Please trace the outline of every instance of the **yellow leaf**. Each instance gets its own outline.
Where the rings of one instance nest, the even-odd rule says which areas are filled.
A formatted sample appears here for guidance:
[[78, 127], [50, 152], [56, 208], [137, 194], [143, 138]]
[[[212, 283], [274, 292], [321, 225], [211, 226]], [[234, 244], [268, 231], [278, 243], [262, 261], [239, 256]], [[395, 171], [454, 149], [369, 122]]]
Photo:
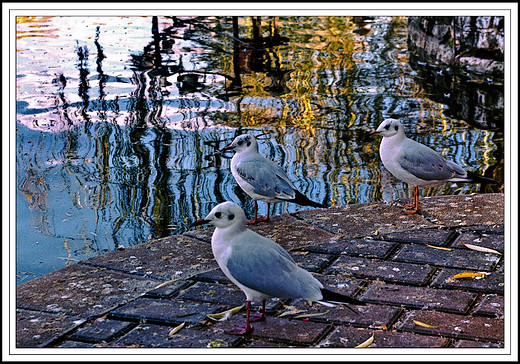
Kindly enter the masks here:
[[490, 273], [478, 272], [462, 272], [464, 273], [459, 273], [450, 278], [452, 279], [471, 278], [481, 279], [482, 278], [489, 274]]
[[435, 249], [444, 250], [450, 251], [452, 250], [451, 248], [441, 247], [431, 245], [427, 244], [424, 244], [427, 246]]
[[157, 289], [165, 286], [180, 280], [182, 279], [182, 277], [180, 278], [175, 279], [168, 281], [164, 282], [155, 287], [154, 289]]
[[416, 325], [421, 326], [427, 328], [438, 328], [438, 326], [432, 325], [425, 323], [415, 320], [412, 320]]
[[207, 314], [206, 316], [211, 319], [217, 321], [223, 321], [227, 320], [231, 316], [239, 312], [244, 306], [245, 305], [242, 305], [220, 313], [212, 314]]
[[389, 330], [387, 329], [389, 328], [385, 325], [381, 325], [383, 326], [376, 326], [372, 328], [379, 329], [385, 331]]
[[307, 310], [302, 310], [295, 308], [297, 307], [291, 306], [286, 306], [286, 308], [287, 310], [277, 316], [280, 317], [284, 317], [282, 316], [292, 315], [304, 312]]
[[168, 336], [172, 336], [173, 335], [183, 328], [185, 324], [184, 321], [183, 323], [179, 325], [174, 328], [169, 332]]
[[327, 311], [319, 313], [307, 314], [300, 315], [293, 317], [296, 318], [303, 318], [319, 316], [327, 314], [330, 310], [327, 310]]
[[495, 250], [488, 248], [478, 246], [470, 244], [462, 243], [465, 246], [470, 249], [482, 252], [492, 253], [496, 254], [501, 255], [501, 253]]
[[356, 346], [355, 348], [365, 348], [369, 346], [373, 343], [374, 339], [374, 334], [372, 334], [372, 336], [368, 339], [362, 343]]

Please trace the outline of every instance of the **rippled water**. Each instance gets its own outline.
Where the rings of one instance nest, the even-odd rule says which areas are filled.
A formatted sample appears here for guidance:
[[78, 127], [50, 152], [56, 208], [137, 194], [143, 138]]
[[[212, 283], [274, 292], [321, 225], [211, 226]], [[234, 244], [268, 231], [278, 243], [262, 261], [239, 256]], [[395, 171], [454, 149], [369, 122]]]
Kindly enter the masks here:
[[[229, 199], [241, 204], [251, 217], [254, 203], [238, 188], [229, 170], [231, 155], [217, 153], [237, 135], [248, 132], [260, 137], [260, 152], [283, 166], [299, 189], [312, 199], [334, 206], [382, 200], [389, 201], [412, 195], [407, 185], [391, 177], [381, 164], [378, 154], [379, 138], [369, 139], [365, 135], [387, 117], [402, 119], [409, 136], [429, 145], [468, 169], [503, 181], [503, 132], [469, 127], [474, 116], [461, 116], [460, 108], [446, 100], [454, 99], [433, 85], [438, 69], [427, 75], [421, 67], [412, 68], [407, 48], [407, 18], [299, 17], [262, 18], [261, 29], [252, 17], [238, 18], [234, 28], [232, 18], [159, 18], [155, 27], [151, 17], [51, 17], [17, 19], [17, 128], [16, 133], [17, 283], [93, 256], [155, 238], [185, 232], [191, 222], [204, 216], [217, 203]], [[500, 87], [490, 90], [480, 85], [459, 84], [480, 95], [494, 94], [498, 107], [490, 114], [499, 125], [503, 120]], [[479, 192], [479, 185], [447, 185], [433, 189], [434, 195]], [[308, 208], [292, 204], [275, 203], [275, 215]], [[266, 205], [260, 202], [260, 214], [266, 214]]]

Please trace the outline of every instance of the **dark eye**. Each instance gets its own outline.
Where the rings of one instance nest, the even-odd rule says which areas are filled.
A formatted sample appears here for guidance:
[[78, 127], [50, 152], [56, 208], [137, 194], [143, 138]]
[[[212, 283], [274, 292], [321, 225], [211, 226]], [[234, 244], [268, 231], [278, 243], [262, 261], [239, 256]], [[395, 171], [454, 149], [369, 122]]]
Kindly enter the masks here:
[[390, 126], [390, 124], [386, 124], [388, 125], [385, 125], [385, 129], [388, 130], [389, 130]]
[[216, 218], [220, 219], [222, 215], [222, 213], [220, 212], [216, 212], [215, 215]]
[[235, 216], [234, 214], [229, 214], [228, 217], [229, 220], [233, 220]]
[[242, 145], [243, 143], [243, 141], [241, 140], [240, 141], [239, 140], [237, 144], [239, 145]]

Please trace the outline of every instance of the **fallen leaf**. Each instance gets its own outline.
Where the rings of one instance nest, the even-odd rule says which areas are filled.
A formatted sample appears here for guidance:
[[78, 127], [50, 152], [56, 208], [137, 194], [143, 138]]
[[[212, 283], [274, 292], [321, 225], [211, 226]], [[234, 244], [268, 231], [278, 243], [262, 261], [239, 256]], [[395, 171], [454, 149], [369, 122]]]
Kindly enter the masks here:
[[415, 320], [412, 320], [416, 325], [421, 326], [427, 328], [438, 328], [438, 326], [432, 325], [425, 323]]
[[225, 346], [225, 342], [221, 339], [217, 339], [217, 340], [211, 342], [207, 344], [207, 346], [208, 348], [223, 347]]
[[385, 325], [381, 325], [383, 326], [376, 326], [372, 328], [379, 329], [385, 331], [389, 330], [387, 329], [389, 328]]
[[330, 310], [327, 310], [327, 311], [319, 313], [305, 314], [296, 316], [293, 318], [305, 318], [319, 316], [327, 314]]
[[291, 306], [286, 306], [286, 308], [287, 310], [277, 316], [280, 317], [281, 317], [289, 315], [294, 315], [299, 313], [306, 312], [306, 310], [302, 310], [295, 308], [297, 307]]
[[154, 289], [158, 289], [165, 286], [180, 280], [182, 279], [182, 277], [180, 278], [175, 279], [168, 281], [164, 282], [155, 287]]
[[451, 251], [452, 249], [450, 248], [435, 246], [427, 244], [424, 244], [427, 246], [431, 248], [442, 250]]
[[372, 336], [362, 343], [356, 346], [355, 348], [365, 348], [369, 346], [373, 343], [374, 339], [374, 334], [372, 334]]
[[183, 328], [185, 324], [184, 321], [183, 323], [179, 325], [174, 328], [169, 332], [168, 336], [172, 336], [173, 335]]
[[207, 314], [206, 316], [211, 319], [215, 321], [224, 321], [228, 320], [231, 316], [239, 312], [244, 306], [245, 305], [242, 305], [220, 313], [212, 314]]
[[487, 248], [478, 246], [470, 244], [465, 243], [461, 243], [465, 246], [470, 249], [482, 252], [492, 253], [496, 254], [501, 255], [503, 254], [497, 251], [489, 248]]
[[450, 278], [452, 279], [471, 278], [480, 279], [490, 274], [491, 273], [479, 272], [463, 272], [457, 274]]

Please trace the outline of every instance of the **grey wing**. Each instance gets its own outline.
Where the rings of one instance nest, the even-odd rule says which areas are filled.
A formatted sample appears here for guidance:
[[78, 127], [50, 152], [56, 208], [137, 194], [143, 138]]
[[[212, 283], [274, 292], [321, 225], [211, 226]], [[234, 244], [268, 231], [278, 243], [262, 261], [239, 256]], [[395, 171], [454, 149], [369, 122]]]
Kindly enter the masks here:
[[275, 163], [262, 157], [251, 159], [238, 163], [235, 167], [238, 174], [254, 188], [254, 192], [263, 196], [284, 199], [293, 199], [295, 196], [295, 187], [289, 179], [283, 169]]
[[448, 162], [439, 154], [427, 146], [421, 144], [410, 140], [406, 148], [398, 155], [397, 160], [401, 167], [418, 178], [429, 181], [440, 180], [448, 180], [453, 177], [455, 171], [454, 170], [453, 165], [457, 166], [464, 172], [462, 168], [454, 163]]
[[278, 245], [266, 238], [259, 237], [265, 239], [265, 243], [259, 244], [256, 241], [249, 244], [240, 244], [234, 247], [231, 255], [227, 263], [228, 270], [237, 281], [247, 287], [273, 297], [286, 298], [299, 298], [320, 299], [320, 283], [308, 272], [298, 267], [289, 254]]

